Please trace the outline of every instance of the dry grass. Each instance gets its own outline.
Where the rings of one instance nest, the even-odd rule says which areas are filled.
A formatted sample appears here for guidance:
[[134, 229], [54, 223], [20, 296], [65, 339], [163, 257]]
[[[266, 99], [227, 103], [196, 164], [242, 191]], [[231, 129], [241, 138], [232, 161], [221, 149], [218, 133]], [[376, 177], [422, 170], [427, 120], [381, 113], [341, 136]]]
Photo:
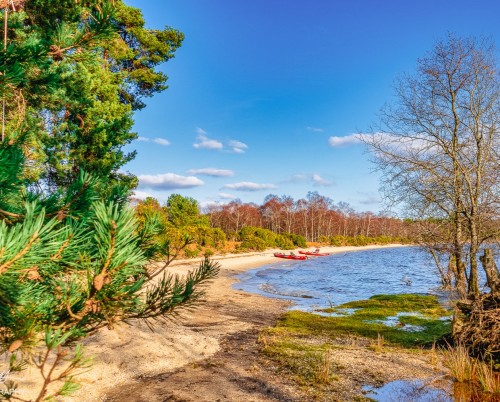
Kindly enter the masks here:
[[429, 352], [429, 363], [435, 367], [439, 366], [438, 365], [439, 360], [438, 355], [436, 349], [436, 342], [433, 342], [431, 350]]
[[459, 382], [472, 382], [475, 377], [475, 371], [476, 361], [470, 356], [467, 348], [462, 345], [455, 347], [449, 347], [443, 351], [444, 361], [444, 365], [450, 370], [450, 374]]
[[[454, 347], [450, 347], [443, 351], [444, 361], [444, 365], [449, 368], [451, 376], [458, 382], [461, 383], [462, 387], [454, 387], [456, 400], [480, 400], [495, 401], [500, 400], [500, 374], [493, 369], [493, 363], [488, 364], [470, 356], [470, 350], [462, 345]], [[465, 394], [464, 398], [459, 397], [459, 391]]]
[[332, 358], [332, 352], [330, 348], [323, 353], [322, 361], [318, 368], [317, 377], [317, 382], [324, 384], [328, 384], [331, 382], [332, 378], [331, 368], [333, 363]]
[[500, 394], [500, 375], [493, 370], [493, 366], [491, 364], [489, 365], [483, 362], [479, 362], [476, 366], [476, 374], [478, 382], [480, 383], [483, 391], [486, 392], [496, 394]]
[[372, 350], [376, 352], [376, 353], [380, 353], [383, 352], [384, 342], [384, 336], [379, 333], [378, 332], [376, 343], [373, 343], [372, 346]]

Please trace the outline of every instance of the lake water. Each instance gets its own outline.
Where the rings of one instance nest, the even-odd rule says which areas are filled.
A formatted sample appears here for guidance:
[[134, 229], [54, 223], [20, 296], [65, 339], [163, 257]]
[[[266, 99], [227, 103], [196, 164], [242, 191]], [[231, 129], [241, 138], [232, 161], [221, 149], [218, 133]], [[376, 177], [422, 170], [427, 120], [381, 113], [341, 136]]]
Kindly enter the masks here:
[[294, 302], [292, 309], [310, 311], [355, 300], [366, 299], [377, 294], [400, 294], [404, 293], [437, 294], [444, 302], [448, 295], [439, 289], [440, 281], [435, 265], [430, 255], [416, 247], [395, 247], [379, 249], [354, 251], [322, 257], [311, 257], [306, 261], [283, 260], [248, 271], [238, 276], [240, 282], [235, 284], [234, 288], [271, 297], [288, 299]]
[[[431, 256], [417, 247], [396, 247], [379, 249], [353, 251], [322, 257], [312, 257], [305, 261], [281, 260], [244, 273], [238, 276], [240, 281], [233, 288], [266, 296], [291, 300], [294, 304], [291, 308], [312, 312], [318, 309], [342, 304], [351, 301], [365, 299], [377, 294], [401, 294], [405, 293], [434, 294], [445, 304], [448, 300], [448, 294], [440, 289], [440, 278]], [[380, 388], [364, 387], [367, 397], [377, 401], [449, 402], [475, 399], [464, 399], [453, 396], [452, 383], [447, 384], [444, 389], [428, 386], [419, 380], [412, 381], [393, 381]], [[484, 283], [484, 275], [480, 282]]]

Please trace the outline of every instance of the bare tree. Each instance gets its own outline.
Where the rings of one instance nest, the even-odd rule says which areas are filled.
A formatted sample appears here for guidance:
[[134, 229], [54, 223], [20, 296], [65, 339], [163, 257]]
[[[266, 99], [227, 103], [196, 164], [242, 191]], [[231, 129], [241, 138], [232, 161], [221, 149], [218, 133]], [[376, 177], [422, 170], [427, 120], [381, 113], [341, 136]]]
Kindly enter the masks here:
[[[395, 84], [395, 102], [382, 110], [382, 130], [372, 136], [363, 136], [363, 140], [367, 143], [373, 152], [377, 165], [383, 173], [383, 186], [389, 200], [405, 206], [407, 214], [421, 220], [437, 219], [449, 223], [448, 247], [456, 288], [461, 296], [479, 294], [477, 255], [483, 241], [499, 236], [490, 222], [498, 220], [499, 158], [500, 88], [493, 45], [487, 39], [461, 38], [451, 35], [444, 41], [438, 42], [434, 49], [418, 60], [416, 73], [403, 75]], [[444, 250], [443, 244], [438, 244], [432, 250]]]

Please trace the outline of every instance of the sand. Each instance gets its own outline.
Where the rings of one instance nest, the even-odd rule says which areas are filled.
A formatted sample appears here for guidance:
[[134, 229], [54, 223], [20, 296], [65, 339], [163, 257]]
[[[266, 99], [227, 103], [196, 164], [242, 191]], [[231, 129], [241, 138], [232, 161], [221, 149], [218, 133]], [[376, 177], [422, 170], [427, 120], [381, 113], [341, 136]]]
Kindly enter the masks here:
[[[266, 326], [273, 325], [289, 304], [285, 301], [247, 293], [233, 289], [236, 275], [252, 268], [281, 261], [273, 256], [274, 249], [262, 252], [213, 256], [213, 260], [218, 261], [221, 267], [220, 275], [207, 286], [206, 301], [193, 311], [183, 311], [180, 316], [157, 324], [153, 332], [143, 323], [133, 322], [131, 326], [122, 323], [112, 330], [102, 329], [84, 341], [86, 354], [93, 356], [93, 366], [90, 370], [78, 376], [82, 388], [70, 397], [59, 399], [70, 401], [181, 401], [219, 400], [223, 401], [240, 400], [264, 401], [273, 400], [304, 400], [300, 390], [286, 380], [275, 375], [271, 369], [260, 367], [256, 342], [259, 331]], [[198, 266], [201, 259], [175, 261], [169, 269], [172, 273], [182, 275]], [[321, 247], [322, 252], [343, 253], [348, 251], [398, 246], [344, 247]], [[22, 377], [17, 377], [22, 398], [27, 398], [36, 385]], [[422, 367], [423, 361], [415, 361], [413, 365], [418, 368], [416, 376], [426, 378], [429, 374], [429, 367]], [[354, 348], [351, 354], [354, 367], [364, 360], [363, 352]], [[386, 356], [395, 369], [387, 378], [399, 378], [395, 356]], [[408, 365], [408, 361], [400, 357], [402, 364]]]

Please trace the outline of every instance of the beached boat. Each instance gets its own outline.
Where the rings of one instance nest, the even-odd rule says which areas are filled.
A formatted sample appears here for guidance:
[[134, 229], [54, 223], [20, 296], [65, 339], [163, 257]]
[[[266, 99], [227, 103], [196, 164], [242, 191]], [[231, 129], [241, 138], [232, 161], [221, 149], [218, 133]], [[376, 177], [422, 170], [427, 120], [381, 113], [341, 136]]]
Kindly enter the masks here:
[[329, 253], [320, 253], [318, 248], [314, 251], [308, 251], [300, 250], [299, 253], [304, 255], [311, 256], [327, 256], [331, 254]]
[[290, 259], [299, 260], [303, 260], [307, 259], [307, 256], [303, 255], [288, 254], [280, 253], [274, 253], [274, 256], [279, 258]]

